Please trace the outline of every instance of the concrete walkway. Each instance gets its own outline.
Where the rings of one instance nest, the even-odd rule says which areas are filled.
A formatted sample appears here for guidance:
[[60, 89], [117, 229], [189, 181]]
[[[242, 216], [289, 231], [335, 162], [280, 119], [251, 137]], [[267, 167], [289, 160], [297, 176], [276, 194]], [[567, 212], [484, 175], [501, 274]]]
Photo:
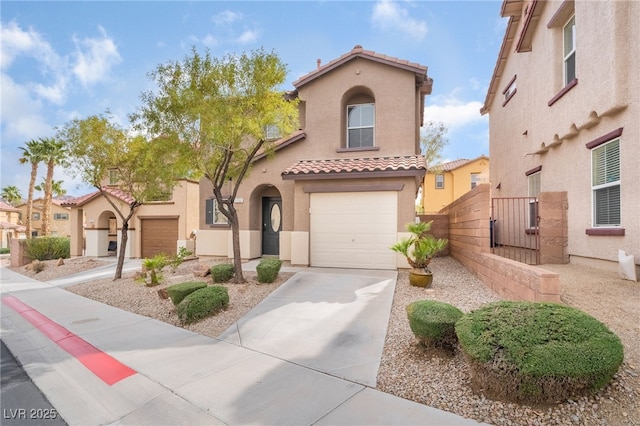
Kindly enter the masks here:
[[289, 425], [462, 425], [479, 423], [455, 415], [380, 392], [374, 389], [395, 283], [395, 273], [380, 271], [322, 270], [306, 267], [215, 340], [171, 325], [105, 305], [66, 291], [59, 287], [87, 277], [76, 277], [43, 284], [1, 267], [0, 283], [3, 299], [1, 315], [2, 339], [65, 421], [72, 425], [120, 424], [151, 425], [243, 425], [248, 424]]

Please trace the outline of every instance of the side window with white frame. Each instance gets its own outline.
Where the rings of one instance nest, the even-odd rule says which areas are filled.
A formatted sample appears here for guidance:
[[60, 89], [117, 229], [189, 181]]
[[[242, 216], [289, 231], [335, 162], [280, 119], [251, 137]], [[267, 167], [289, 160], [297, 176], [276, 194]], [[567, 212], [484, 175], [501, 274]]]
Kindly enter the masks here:
[[563, 51], [564, 73], [564, 82], [565, 86], [576, 78], [576, 37], [575, 14], [568, 21], [563, 28]]
[[216, 199], [207, 199], [206, 201], [205, 224], [210, 225], [228, 225], [228, 220], [226, 216], [220, 211], [218, 203]]
[[528, 226], [531, 230], [532, 229], [538, 228], [539, 205], [538, 196], [540, 192], [541, 180], [541, 173], [539, 171], [528, 175], [528, 193], [529, 197]]
[[435, 175], [435, 189], [444, 189], [444, 175], [440, 173]]
[[69, 214], [67, 213], [54, 213], [53, 217], [55, 221], [56, 220], [69, 220]]
[[375, 106], [372, 102], [367, 104], [349, 105], [347, 108], [347, 148], [351, 148], [374, 147], [375, 114]]
[[471, 189], [473, 189], [476, 187], [480, 180], [480, 174], [478, 173], [471, 173]]
[[620, 147], [620, 138], [617, 138], [596, 147], [591, 150], [592, 162], [592, 189], [593, 223], [593, 227], [616, 227], [621, 226], [621, 202]]

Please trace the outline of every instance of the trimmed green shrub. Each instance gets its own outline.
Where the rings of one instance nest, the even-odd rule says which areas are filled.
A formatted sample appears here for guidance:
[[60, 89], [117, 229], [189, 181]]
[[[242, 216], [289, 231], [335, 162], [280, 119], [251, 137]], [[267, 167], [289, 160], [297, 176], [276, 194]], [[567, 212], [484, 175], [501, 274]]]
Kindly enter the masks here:
[[187, 296], [178, 304], [176, 309], [180, 321], [186, 324], [192, 323], [200, 320], [206, 317], [217, 313], [228, 306], [229, 300], [228, 291], [226, 287], [220, 286], [212, 286], [197, 290]]
[[10, 253], [10, 249], [8, 248], [0, 248], [0, 254], [6, 254]]
[[453, 349], [458, 341], [455, 332], [455, 324], [464, 314], [461, 310], [450, 304], [432, 300], [421, 300], [409, 304], [406, 309], [410, 327], [412, 331], [421, 344], [430, 347], [440, 347], [448, 349]]
[[214, 283], [226, 282], [230, 280], [235, 274], [235, 268], [233, 264], [220, 264], [214, 265], [211, 269], [211, 275]]
[[70, 239], [63, 237], [38, 237], [26, 240], [25, 247], [25, 254], [33, 260], [37, 260], [42, 261], [70, 257]]
[[173, 304], [177, 306], [186, 296], [202, 288], [207, 287], [207, 284], [204, 282], [185, 282], [183, 283], [177, 284], [167, 287], [166, 290]]
[[257, 276], [258, 282], [263, 283], [273, 283], [277, 277], [281, 267], [282, 261], [275, 259], [262, 259], [256, 267]]
[[504, 301], [490, 304], [466, 315], [456, 323], [456, 332], [462, 349], [470, 366], [473, 384], [483, 389], [491, 397], [526, 403], [554, 403], [595, 391], [609, 383], [623, 362], [623, 347], [619, 337], [596, 319], [577, 309], [553, 303], [511, 302]]

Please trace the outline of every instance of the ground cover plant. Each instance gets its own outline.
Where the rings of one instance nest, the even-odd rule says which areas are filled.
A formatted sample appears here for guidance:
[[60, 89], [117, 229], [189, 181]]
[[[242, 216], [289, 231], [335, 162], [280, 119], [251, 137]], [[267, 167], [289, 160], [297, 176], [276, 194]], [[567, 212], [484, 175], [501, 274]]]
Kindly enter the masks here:
[[221, 264], [215, 265], [210, 269], [212, 278], [214, 283], [220, 283], [229, 281], [233, 277], [235, 273], [235, 268], [233, 264], [223, 263]]
[[473, 385], [491, 397], [532, 404], [543, 403], [557, 403], [579, 395], [584, 395], [602, 388], [611, 381], [623, 361], [623, 347], [619, 338], [598, 320], [580, 310], [559, 304], [503, 301], [489, 304], [462, 317], [456, 324], [456, 332], [463, 352], [470, 366]]
[[420, 300], [412, 303], [407, 306], [407, 315], [410, 327], [412, 331], [421, 344], [427, 347], [437, 347], [452, 350], [457, 343], [457, 337], [455, 333], [455, 323], [464, 315], [462, 311], [448, 303], [431, 300]]
[[256, 267], [257, 276], [258, 282], [263, 283], [270, 283], [274, 282], [277, 277], [279, 272], [282, 265], [282, 261], [275, 259], [262, 259]]
[[25, 247], [25, 254], [33, 260], [37, 260], [42, 261], [70, 257], [70, 239], [62, 237], [39, 237], [26, 240]]
[[208, 316], [213, 315], [226, 308], [229, 304], [229, 295], [226, 287], [220, 286], [212, 286], [199, 289], [186, 296], [176, 307], [176, 311], [181, 322], [185, 324], [196, 322]]

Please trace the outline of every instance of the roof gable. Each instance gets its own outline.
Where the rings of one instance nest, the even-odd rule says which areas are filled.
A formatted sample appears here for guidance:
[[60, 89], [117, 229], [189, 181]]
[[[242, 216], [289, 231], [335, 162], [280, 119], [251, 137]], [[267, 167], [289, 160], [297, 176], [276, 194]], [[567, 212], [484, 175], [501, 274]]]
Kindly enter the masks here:
[[344, 54], [338, 58], [331, 61], [293, 82], [294, 87], [297, 89], [332, 71], [346, 63], [357, 58], [365, 59], [412, 72], [416, 75], [416, 82], [426, 87], [422, 91], [423, 94], [431, 94], [432, 79], [427, 76], [427, 66], [378, 53], [368, 50], [364, 50], [361, 45], [356, 45], [351, 51]]

